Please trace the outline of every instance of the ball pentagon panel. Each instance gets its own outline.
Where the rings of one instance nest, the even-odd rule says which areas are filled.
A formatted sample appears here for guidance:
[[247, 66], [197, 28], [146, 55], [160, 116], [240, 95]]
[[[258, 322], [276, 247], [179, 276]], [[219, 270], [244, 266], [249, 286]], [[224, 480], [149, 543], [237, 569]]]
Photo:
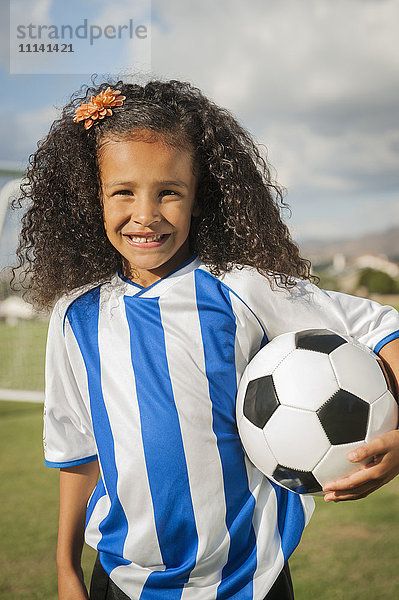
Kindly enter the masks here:
[[296, 348], [300, 349], [309, 350], [326, 354], [330, 354], [333, 350], [346, 343], [345, 339], [333, 331], [326, 329], [316, 329], [312, 330], [304, 330], [296, 333], [295, 340]]
[[311, 472], [302, 471], [294, 469], [287, 468], [282, 465], [278, 465], [274, 471], [272, 476], [274, 480], [284, 487], [299, 494], [314, 495], [321, 495], [322, 487], [319, 482]]
[[369, 404], [356, 396], [345, 390], [340, 389], [316, 412], [331, 444], [336, 445], [350, 443], [366, 439], [369, 410]]
[[339, 388], [328, 355], [305, 350], [296, 349], [287, 356], [278, 366], [273, 374], [273, 378], [278, 397], [281, 404], [311, 410], [316, 410], [328, 400]]
[[270, 418], [279, 405], [273, 381], [272, 375], [268, 375], [251, 381], [248, 384], [244, 398], [243, 409], [244, 416], [253, 424], [262, 429]]

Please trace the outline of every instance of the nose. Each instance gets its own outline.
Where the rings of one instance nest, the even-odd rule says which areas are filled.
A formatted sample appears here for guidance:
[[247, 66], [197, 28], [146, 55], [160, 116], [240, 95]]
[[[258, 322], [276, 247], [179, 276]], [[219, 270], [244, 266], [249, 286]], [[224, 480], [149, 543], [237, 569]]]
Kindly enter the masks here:
[[132, 212], [132, 220], [143, 227], [148, 227], [155, 223], [161, 222], [161, 216], [157, 200], [145, 196], [140, 198], [137, 197], [134, 202], [134, 206]]

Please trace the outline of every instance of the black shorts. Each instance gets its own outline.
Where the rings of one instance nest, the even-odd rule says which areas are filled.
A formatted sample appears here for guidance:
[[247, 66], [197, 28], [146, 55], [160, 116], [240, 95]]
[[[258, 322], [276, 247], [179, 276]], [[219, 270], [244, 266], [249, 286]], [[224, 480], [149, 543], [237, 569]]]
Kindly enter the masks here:
[[[109, 577], [103, 568], [99, 560], [98, 554], [93, 571], [90, 588], [90, 600], [132, 600], [125, 593], [121, 591]], [[283, 569], [269, 592], [266, 596], [264, 600], [294, 600], [293, 588], [288, 563], [286, 563]]]

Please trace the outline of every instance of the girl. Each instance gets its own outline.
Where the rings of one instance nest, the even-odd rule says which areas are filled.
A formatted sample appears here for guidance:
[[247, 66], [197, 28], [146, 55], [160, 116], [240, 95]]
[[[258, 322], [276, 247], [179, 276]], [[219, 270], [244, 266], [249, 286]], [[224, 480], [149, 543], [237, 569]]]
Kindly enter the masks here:
[[[395, 310], [364, 299], [320, 290], [311, 283], [310, 264], [301, 258], [280, 217], [281, 189], [271, 181], [268, 166], [250, 136], [225, 109], [219, 108], [188, 83], [152, 81], [143, 86], [119, 82], [88, 89], [84, 97], [73, 97], [32, 158], [21, 195], [32, 202], [24, 218], [18, 255], [31, 277], [30, 288], [37, 305], [53, 307], [47, 340], [44, 442], [46, 465], [60, 469], [60, 511], [57, 556], [60, 600], [88, 598], [80, 565], [83, 538], [99, 552], [91, 581], [91, 600], [122, 598], [139, 599], [293, 599], [287, 560], [297, 545], [314, 506], [312, 500], [275, 486], [245, 458], [235, 425], [235, 395], [240, 376], [252, 356], [273, 337], [287, 331], [309, 327], [325, 327], [354, 336], [381, 354], [397, 379], [399, 372], [399, 317]], [[393, 431], [358, 451], [354, 461], [377, 455], [373, 466], [329, 487], [325, 499], [337, 501], [365, 496], [399, 473], [399, 432]]]

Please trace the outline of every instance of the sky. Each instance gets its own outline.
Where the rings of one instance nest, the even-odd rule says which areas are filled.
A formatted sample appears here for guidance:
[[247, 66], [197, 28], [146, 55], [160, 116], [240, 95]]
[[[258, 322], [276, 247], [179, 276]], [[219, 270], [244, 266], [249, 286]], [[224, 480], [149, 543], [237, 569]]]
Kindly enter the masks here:
[[[11, 0], [17, 15], [27, 15], [43, 23], [65, 22], [82, 23], [85, 17], [91, 23], [126, 23], [132, 17], [136, 22], [145, 7], [151, 8], [148, 63], [137, 63], [137, 46], [128, 39], [104, 40], [95, 47], [96, 72], [102, 74], [115, 67], [123, 76], [142, 83], [151, 78], [186, 80], [198, 87], [217, 104], [227, 108], [251, 133], [267, 154], [277, 181], [287, 189], [286, 199], [293, 213], [287, 222], [296, 240], [353, 237], [399, 224], [399, 46], [397, 42], [399, 0], [249, 0], [245, 3], [240, 0], [151, 0], [113, 0]], [[1, 100], [0, 161], [26, 161], [72, 94], [81, 84], [90, 82], [90, 73], [83, 73], [87, 63], [81, 57], [76, 74], [10, 74], [10, 28], [8, 2], [0, 3], [0, 72]]]

